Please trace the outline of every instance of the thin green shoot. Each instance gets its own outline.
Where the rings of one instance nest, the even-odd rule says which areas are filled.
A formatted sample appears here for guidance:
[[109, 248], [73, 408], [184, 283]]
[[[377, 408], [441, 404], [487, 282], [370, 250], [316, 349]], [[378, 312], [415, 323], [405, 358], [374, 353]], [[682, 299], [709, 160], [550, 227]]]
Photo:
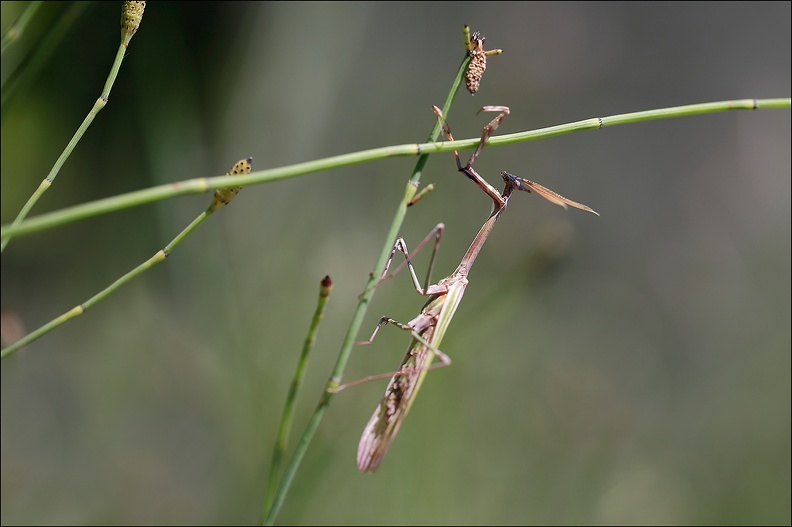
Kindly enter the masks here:
[[[233, 187], [226, 189], [218, 190], [214, 195], [211, 205], [197, 217], [167, 245], [145, 261], [84, 302], [78, 305], [35, 330], [0, 351], [0, 359], [4, 359], [49, 332], [75, 317], [82, 315], [89, 309], [110, 295], [131, 280], [166, 259], [175, 247], [181, 243], [186, 237], [218, 209], [228, 204], [242, 187]], [[252, 165], [252, 157], [238, 161], [226, 175], [236, 177], [250, 172]]]
[[[191, 179], [132, 192], [79, 205], [40, 215], [23, 222], [1, 226], [0, 235], [4, 238], [31, 234], [80, 220], [141, 205], [169, 199], [177, 196], [201, 193], [231, 185], [223, 177]], [[792, 107], [792, 99], [788, 98], [770, 99], [745, 99], [696, 104], [592, 118], [544, 128], [491, 137], [487, 146], [500, 146], [542, 139], [587, 130], [597, 130], [611, 126], [735, 110], [779, 109]], [[393, 157], [419, 155], [421, 160], [430, 154], [475, 148], [479, 145], [479, 137], [455, 141], [439, 143], [432, 139], [420, 144], [415, 143], [382, 147], [281, 167], [254, 172], [240, 179], [237, 185], [244, 186], [267, 183], [352, 165]]]
[[430, 192], [434, 190], [434, 184], [430, 184], [425, 187], [411, 199], [407, 206], [409, 207], [414, 205]]
[[329, 276], [325, 276], [320, 285], [320, 290], [317, 304], [294, 376], [292, 380], [282, 416], [277, 438], [275, 443], [262, 516], [262, 522], [273, 501], [277, 487], [277, 480], [280, 469], [282, 458], [286, 448], [293, 418], [293, 413], [298, 393], [301, 387], [310, 354], [315, 344], [318, 327], [324, 315], [326, 304], [332, 289], [332, 281]]
[[[63, 166], [98, 113], [105, 107], [109, 100], [109, 95], [124, 58], [130, 40], [138, 28], [142, 17], [145, 2], [124, 2], [122, 7], [121, 36], [121, 41], [112, 66], [104, 87], [98, 99], [53, 166], [48, 174], [24, 205], [11, 225], [20, 225], [27, 216], [29, 212], [39, 199], [51, 186]], [[0, 253], [5, 249], [12, 237], [3, 233], [0, 242]]]

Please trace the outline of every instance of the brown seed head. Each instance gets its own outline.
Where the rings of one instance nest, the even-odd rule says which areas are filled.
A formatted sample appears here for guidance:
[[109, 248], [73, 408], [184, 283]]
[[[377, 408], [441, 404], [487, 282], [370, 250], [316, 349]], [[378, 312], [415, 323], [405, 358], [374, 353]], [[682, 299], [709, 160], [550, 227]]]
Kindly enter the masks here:
[[470, 62], [465, 77], [466, 88], [471, 94], [475, 94], [478, 90], [480, 85], [481, 79], [486, 69], [487, 56], [483, 46], [484, 38], [477, 32], [472, 34], [469, 52]]

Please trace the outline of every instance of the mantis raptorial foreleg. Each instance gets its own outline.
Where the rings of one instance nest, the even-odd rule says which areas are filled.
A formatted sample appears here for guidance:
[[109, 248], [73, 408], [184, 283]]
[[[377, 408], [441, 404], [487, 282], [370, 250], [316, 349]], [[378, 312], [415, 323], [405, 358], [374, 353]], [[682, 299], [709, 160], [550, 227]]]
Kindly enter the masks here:
[[[480, 142], [464, 167], [459, 157], [458, 151], [454, 150], [454, 154], [458, 170], [463, 173], [470, 179], [484, 192], [493, 200], [493, 210], [498, 210], [505, 205], [505, 201], [502, 195], [472, 168], [474, 162], [489, 139], [502, 121], [508, 116], [510, 111], [508, 107], [504, 106], [484, 106], [478, 111], [494, 112], [496, 111], [500, 113], [483, 128]], [[445, 135], [450, 142], [454, 140], [449, 126], [446, 121], [442, 112], [438, 107], [433, 105], [433, 111], [442, 124], [442, 128]]]
[[[466, 166], [470, 168], [482, 150], [488, 140], [493, 134], [503, 120], [509, 115], [510, 111], [509, 107], [505, 106], [484, 106], [478, 110], [477, 114], [483, 112], [498, 112], [500, 113], [483, 128], [480, 142], [473, 154], [471, 156]], [[461, 171], [461, 165], [457, 155], [457, 163]]]
[[[462, 166], [457, 150], [453, 151], [459, 172], [463, 173], [493, 199], [494, 205], [494, 210], [498, 210], [505, 205], [505, 194], [515, 190], [521, 190], [529, 193], [534, 192], [552, 203], [564, 207], [570, 206], [598, 215], [598, 213], [589, 207], [571, 200], [535, 182], [504, 172], [500, 173], [508, 184], [504, 194], [498, 192], [471, 167], [473, 163], [487, 142], [499, 125], [510, 113], [509, 107], [503, 106], [483, 106], [477, 113], [484, 111], [489, 112], [499, 112], [499, 114], [483, 128], [480, 142], [465, 166]], [[442, 123], [443, 131], [449, 141], [453, 141], [450, 128], [446, 122], [441, 110], [433, 105], [433, 111]]]

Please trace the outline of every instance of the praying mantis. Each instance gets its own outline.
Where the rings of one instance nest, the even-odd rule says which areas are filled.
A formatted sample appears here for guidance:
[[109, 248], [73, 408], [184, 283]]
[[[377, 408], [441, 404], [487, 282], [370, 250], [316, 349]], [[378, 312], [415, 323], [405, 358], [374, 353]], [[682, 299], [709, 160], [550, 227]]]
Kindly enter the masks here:
[[[428, 285], [435, 255], [444, 226], [439, 223], [417, 247], [414, 253], [434, 237], [435, 243], [424, 285], [420, 284], [414, 270], [406, 244], [401, 237], [397, 240], [378, 283], [390, 278], [407, 264], [417, 293], [429, 297], [418, 315], [406, 324], [387, 317], [381, 318], [368, 341], [358, 342], [359, 345], [371, 344], [382, 325], [392, 324], [411, 333], [412, 340], [396, 371], [392, 376], [381, 400], [363, 431], [357, 451], [357, 462], [360, 473], [375, 472], [380, 465], [410, 408], [429, 369], [450, 365], [451, 359], [438, 349], [466, 289], [470, 270], [497, 220], [505, 209], [513, 191], [535, 192], [551, 202], [564, 207], [570, 206], [599, 215], [589, 207], [570, 200], [536, 183], [505, 172], [500, 173], [506, 186], [501, 194], [471, 167], [485, 145], [504, 118], [510, 114], [507, 106], [484, 106], [479, 111], [500, 113], [483, 128], [481, 140], [466, 165], [462, 165], [457, 151], [454, 151], [457, 168], [494, 201], [492, 211], [480, 229], [454, 272], [434, 284]], [[440, 121], [447, 140], [453, 141], [450, 129], [440, 109], [433, 105], [433, 110]], [[389, 275], [388, 270], [397, 250], [405, 255], [405, 261]], [[367, 378], [352, 384], [384, 377], [380, 375]], [[440, 361], [432, 365], [435, 356]]]

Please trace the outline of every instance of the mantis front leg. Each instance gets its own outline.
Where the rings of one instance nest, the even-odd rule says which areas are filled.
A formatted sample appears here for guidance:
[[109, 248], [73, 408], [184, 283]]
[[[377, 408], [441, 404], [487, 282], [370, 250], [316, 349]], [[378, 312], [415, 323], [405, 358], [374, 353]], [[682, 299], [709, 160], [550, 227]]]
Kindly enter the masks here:
[[[478, 111], [496, 112], [500, 113], [482, 129], [482, 134], [481, 139], [476, 149], [469, 159], [466, 165], [463, 166], [459, 157], [458, 151], [454, 150], [454, 154], [458, 170], [463, 173], [470, 179], [484, 192], [493, 200], [493, 212], [501, 210], [506, 203], [501, 194], [473, 169], [472, 165], [480, 153], [486, 143], [493, 134], [501, 122], [509, 115], [510, 111], [508, 107], [504, 106], [484, 106]], [[443, 131], [449, 141], [453, 141], [453, 137], [449, 126], [442, 112], [437, 106], [433, 106], [433, 111], [441, 122]]]

